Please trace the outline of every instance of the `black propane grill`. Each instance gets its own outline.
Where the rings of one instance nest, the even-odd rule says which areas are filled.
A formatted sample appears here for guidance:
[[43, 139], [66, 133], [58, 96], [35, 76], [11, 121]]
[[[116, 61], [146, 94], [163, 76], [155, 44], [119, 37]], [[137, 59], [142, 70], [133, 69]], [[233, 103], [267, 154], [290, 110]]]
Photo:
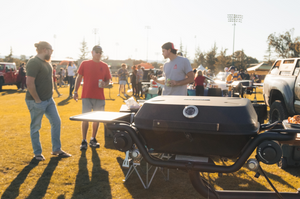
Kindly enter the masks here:
[[[274, 164], [280, 162], [282, 155], [282, 151], [278, 141], [290, 141], [295, 139], [296, 134], [300, 132], [298, 129], [283, 129], [280, 121], [270, 124], [260, 124], [257, 120], [257, 116], [252, 104], [248, 99], [242, 98], [208, 97], [190, 96], [159, 96], [145, 102], [144, 104], [136, 114], [132, 113], [109, 112], [101, 111], [87, 113], [71, 117], [70, 120], [89, 121], [93, 121], [107, 123], [108, 128], [116, 132], [113, 139], [115, 147], [121, 151], [132, 151], [138, 157], [142, 156], [144, 160], [153, 166], [188, 170], [190, 179], [195, 189], [202, 195], [207, 198], [224, 198], [229, 199], [236, 198], [251, 199], [256, 198], [263, 199], [283, 198], [294, 199], [300, 199], [300, 192], [294, 193], [278, 193], [263, 171], [260, 166], [260, 162], [267, 164]], [[275, 191], [276, 192], [266, 191], [262, 192], [256, 191], [215, 191], [199, 174], [199, 172], [217, 173], [230, 173], [238, 171], [245, 163], [250, 170], [264, 175]], [[231, 165], [216, 165], [212, 157], [213, 156], [223, 160], [223, 157], [230, 158], [235, 162]], [[154, 153], [169, 153], [173, 157], [166, 160], [157, 158], [152, 155]], [[250, 155], [256, 150], [256, 154], [255, 159], [249, 159]]]

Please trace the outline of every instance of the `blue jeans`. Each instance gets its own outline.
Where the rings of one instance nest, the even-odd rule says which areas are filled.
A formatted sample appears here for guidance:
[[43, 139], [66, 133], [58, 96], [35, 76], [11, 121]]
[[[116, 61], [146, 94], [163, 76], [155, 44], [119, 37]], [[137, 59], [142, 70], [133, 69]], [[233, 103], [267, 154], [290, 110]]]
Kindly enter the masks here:
[[40, 102], [42, 103], [37, 103], [36, 104], [34, 100], [25, 100], [31, 116], [30, 133], [33, 150], [33, 151], [35, 155], [42, 154], [42, 149], [39, 137], [40, 137], [39, 132], [39, 131], [41, 127], [41, 121], [43, 117], [44, 113], [45, 114], [49, 121], [51, 125], [51, 133], [52, 147], [52, 151], [55, 152], [61, 150], [60, 134], [61, 128], [61, 120], [60, 118], [54, 101], [52, 97], [50, 99]]

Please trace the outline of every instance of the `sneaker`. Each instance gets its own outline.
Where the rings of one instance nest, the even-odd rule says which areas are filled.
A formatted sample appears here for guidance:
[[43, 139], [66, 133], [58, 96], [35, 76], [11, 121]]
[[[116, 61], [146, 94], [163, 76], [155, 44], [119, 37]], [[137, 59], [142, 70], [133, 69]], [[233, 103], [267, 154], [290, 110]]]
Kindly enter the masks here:
[[83, 140], [80, 146], [80, 150], [86, 150], [87, 148], [87, 142], [84, 140]]
[[58, 97], [62, 96], [62, 94], [58, 94]]
[[96, 142], [98, 141], [94, 138], [95, 139], [91, 139], [89, 145], [91, 146], [89, 147], [99, 148], [100, 146], [100, 144]]
[[20, 89], [19, 87], [18, 91], [22, 91], [21, 87]]
[[120, 94], [116, 95], [119, 96], [120, 96]]
[[123, 95], [126, 97], [129, 95], [125, 94]]

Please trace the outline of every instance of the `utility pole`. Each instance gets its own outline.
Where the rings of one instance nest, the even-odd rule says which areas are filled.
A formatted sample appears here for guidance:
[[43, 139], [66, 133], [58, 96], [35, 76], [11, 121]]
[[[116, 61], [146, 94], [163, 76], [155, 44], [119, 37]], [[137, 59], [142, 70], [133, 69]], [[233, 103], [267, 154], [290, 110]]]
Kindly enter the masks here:
[[95, 29], [94, 27], [93, 32], [95, 35], [95, 45], [97, 45], [96, 38], [98, 33], [98, 29], [96, 27]]
[[238, 22], [242, 23], [243, 15], [232, 14], [228, 14], [227, 17], [228, 18], [228, 22], [233, 22], [234, 29], [233, 32], [233, 47], [232, 62], [232, 66], [234, 66], [234, 53], [235, 37], [235, 30], [236, 22]]
[[147, 46], [146, 53], [147, 51], [146, 56], [146, 60], [148, 63], [148, 33], [150, 28], [151, 30], [151, 27], [149, 26], [145, 26], [145, 29], [147, 29]]

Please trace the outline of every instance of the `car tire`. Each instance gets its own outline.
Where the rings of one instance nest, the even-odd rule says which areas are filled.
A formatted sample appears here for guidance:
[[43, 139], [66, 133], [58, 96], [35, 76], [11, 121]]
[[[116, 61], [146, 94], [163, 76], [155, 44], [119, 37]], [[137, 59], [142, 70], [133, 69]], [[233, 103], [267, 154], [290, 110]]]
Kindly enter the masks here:
[[1, 78], [0, 81], [0, 93], [2, 90], [3, 80]]
[[270, 107], [269, 118], [269, 122], [272, 123], [278, 121], [283, 121], [283, 120], [288, 118], [288, 114], [286, 109], [282, 102], [279, 100], [277, 100], [273, 102]]

